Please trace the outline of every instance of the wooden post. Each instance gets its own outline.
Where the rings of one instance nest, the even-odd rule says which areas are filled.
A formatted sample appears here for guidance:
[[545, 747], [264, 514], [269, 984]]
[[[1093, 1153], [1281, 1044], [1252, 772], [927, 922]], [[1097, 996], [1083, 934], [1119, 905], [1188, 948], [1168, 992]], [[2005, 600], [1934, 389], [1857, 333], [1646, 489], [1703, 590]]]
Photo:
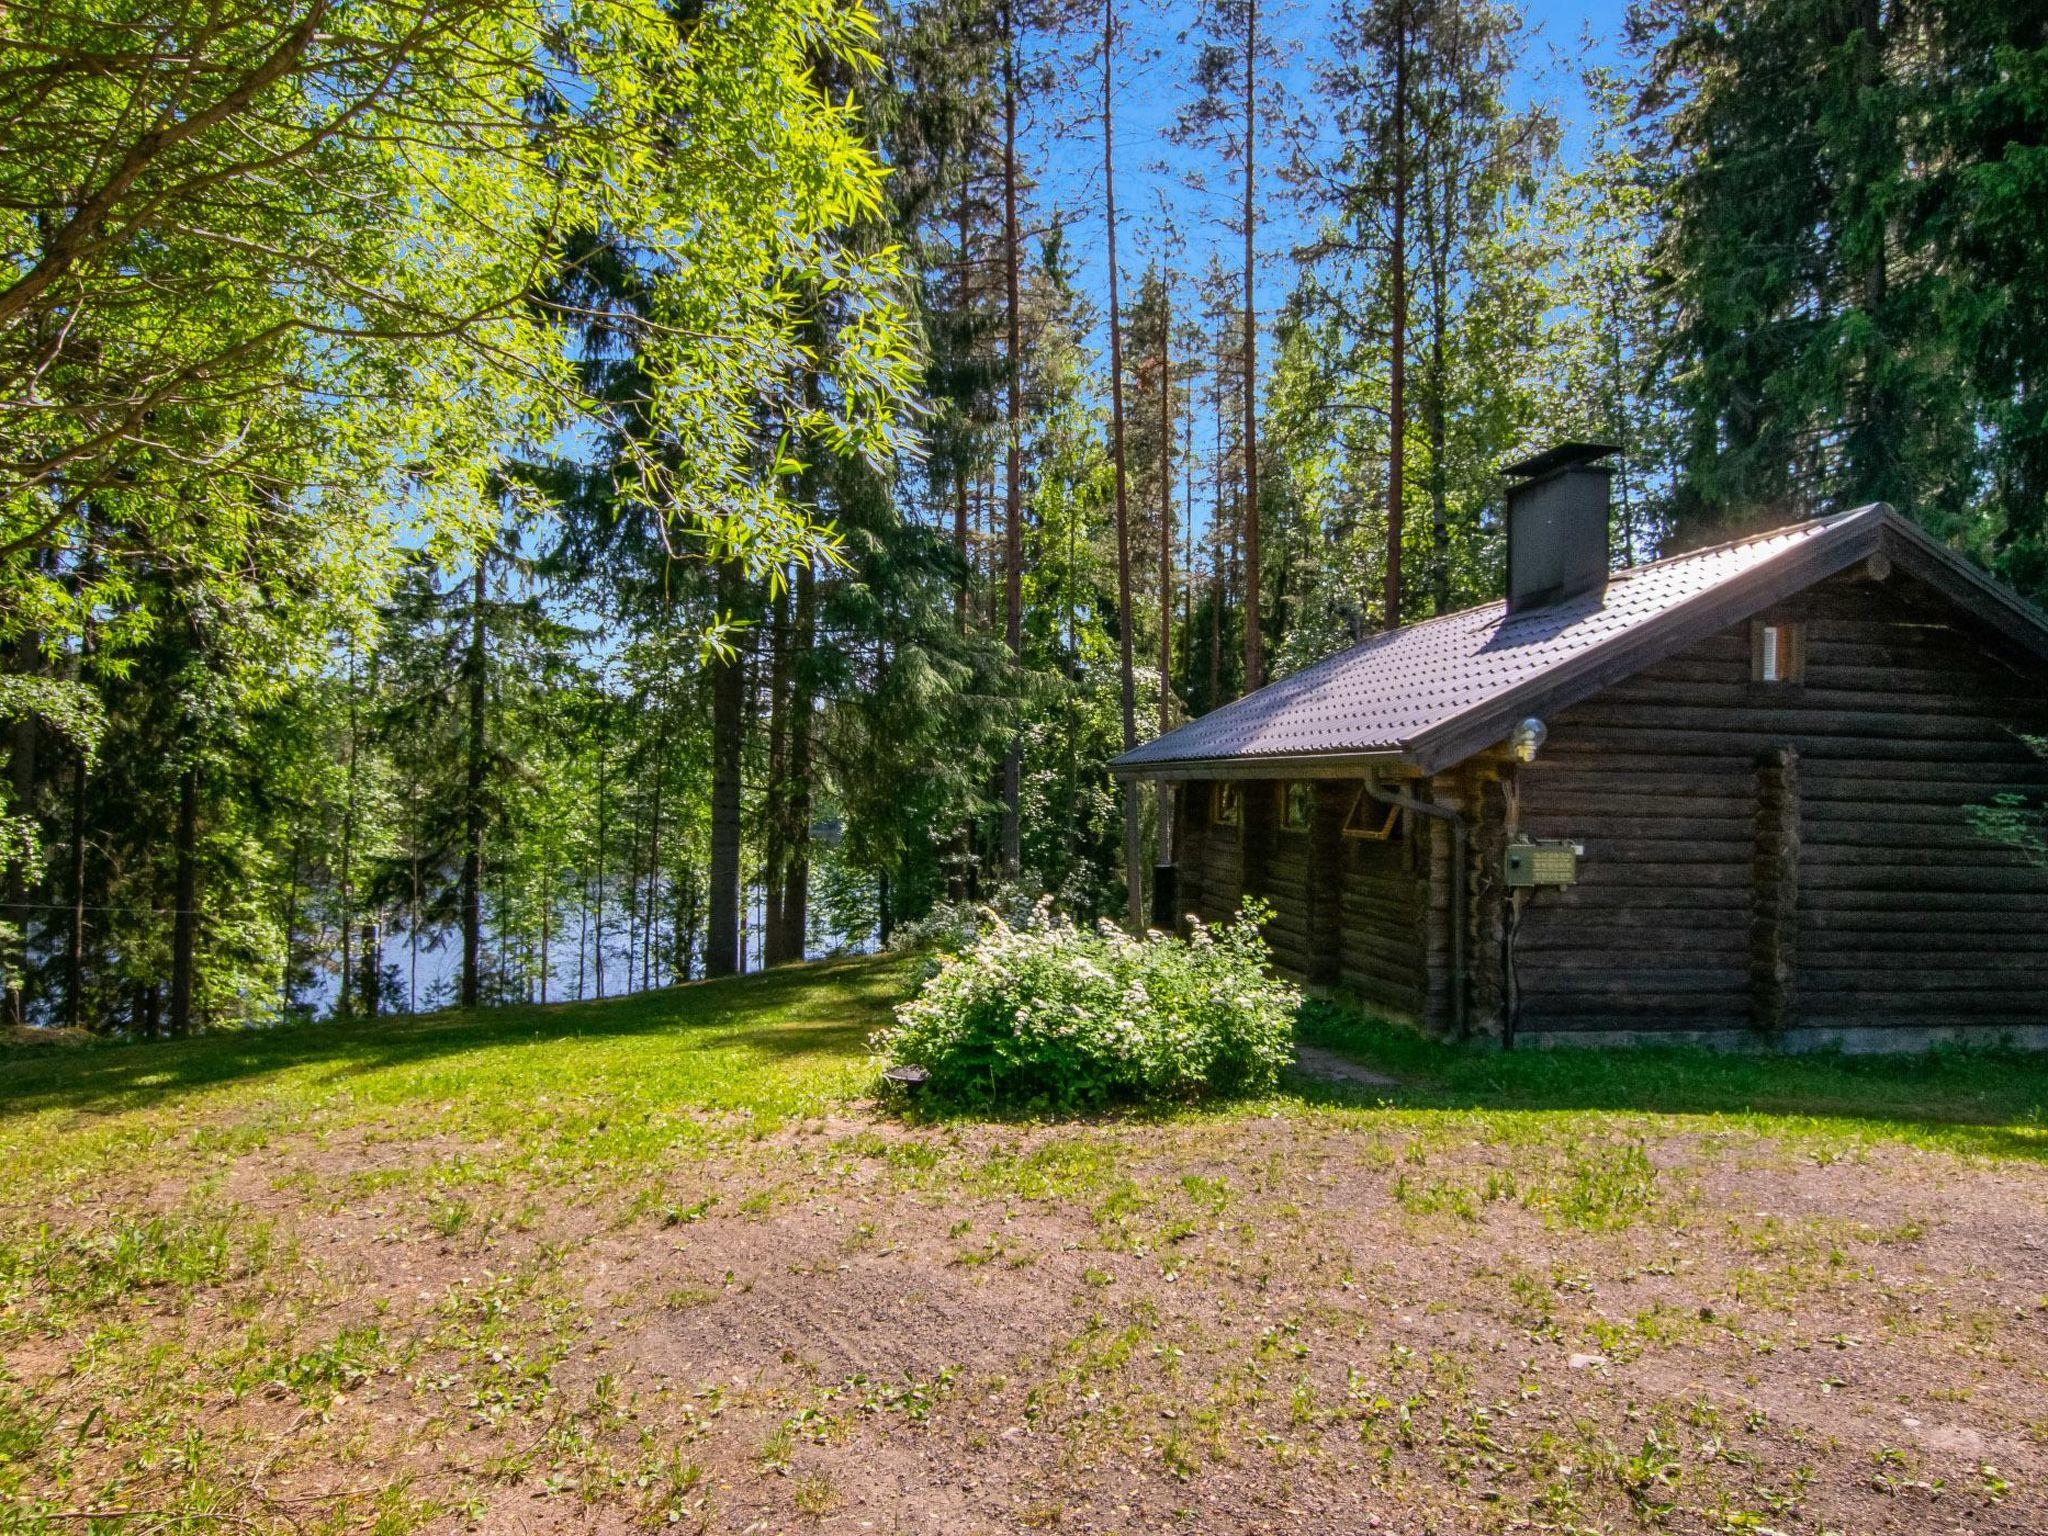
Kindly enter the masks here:
[[1801, 840], [1799, 762], [1797, 750], [1782, 744], [1761, 754], [1758, 758], [1751, 942], [1753, 1021], [1758, 1029], [1778, 1033], [1790, 1029], [1798, 1019], [1797, 942], [1800, 844]]
[[1516, 814], [1512, 763], [1487, 764], [1473, 765], [1473, 821], [1469, 902], [1471, 941], [1468, 950], [1471, 1033], [1509, 1041], [1507, 1022], [1507, 894], [1504, 884], [1504, 861]]
[[[1278, 785], [1270, 780], [1240, 781], [1241, 798], [1240, 825], [1240, 900], [1252, 896], [1268, 899], [1270, 892], [1270, 869], [1273, 839], [1276, 825], [1275, 804]], [[1231, 915], [1219, 912], [1219, 918]]]
[[1317, 783], [1307, 870], [1307, 920], [1310, 951], [1309, 982], [1329, 986], [1339, 981], [1341, 970], [1344, 852], [1343, 823], [1356, 787], [1332, 781]]
[[1208, 816], [1215, 785], [1196, 781], [1182, 784], [1174, 797], [1174, 813], [1178, 822], [1176, 842], [1178, 856], [1176, 929], [1184, 932], [1186, 916], [1208, 916], [1203, 879], [1208, 849]]

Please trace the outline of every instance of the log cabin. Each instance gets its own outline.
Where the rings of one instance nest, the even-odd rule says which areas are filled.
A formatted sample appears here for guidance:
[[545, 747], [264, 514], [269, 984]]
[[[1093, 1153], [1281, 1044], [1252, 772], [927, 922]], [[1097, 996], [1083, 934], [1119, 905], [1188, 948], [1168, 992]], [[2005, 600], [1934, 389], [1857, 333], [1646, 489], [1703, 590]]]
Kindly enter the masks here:
[[1117, 775], [1170, 785], [1176, 864], [1157, 871], [1155, 917], [1223, 920], [1254, 895], [1274, 909], [1267, 931], [1278, 969], [1434, 1031], [1517, 1044], [1667, 1041], [1880, 1050], [1967, 1039], [2048, 1045], [2048, 868], [1985, 834], [1976, 808], [2048, 791], [2048, 619], [1889, 507], [1877, 504], [1612, 571], [1609, 566], [1609, 448], [1572, 442], [1509, 468], [1505, 598], [1382, 633], [1135, 748], [1115, 761]]

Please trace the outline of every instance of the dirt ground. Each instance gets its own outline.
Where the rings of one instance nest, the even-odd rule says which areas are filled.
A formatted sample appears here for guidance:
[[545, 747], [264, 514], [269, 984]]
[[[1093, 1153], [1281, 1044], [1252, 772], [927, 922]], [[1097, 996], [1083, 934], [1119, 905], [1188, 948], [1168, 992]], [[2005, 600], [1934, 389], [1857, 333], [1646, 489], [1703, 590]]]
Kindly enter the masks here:
[[[52, 1254], [149, 1209], [168, 1225], [214, 1220], [228, 1258], [114, 1309], [47, 1309], [8, 1334], [0, 1364], [35, 1442], [0, 1446], [27, 1475], [14, 1522], [26, 1528], [164, 1529], [614, 1531], [1470, 1533], [1500, 1531], [2048, 1532], [2048, 1169], [1873, 1142], [1777, 1140], [1719, 1122], [1298, 1107], [1277, 1112], [1097, 1126], [921, 1128], [862, 1109], [764, 1134], [719, 1119], [654, 1165], [537, 1167], [389, 1122], [271, 1137], [189, 1181], [137, 1171], [55, 1211]], [[62, 1469], [63, 1502], [29, 1503]]]

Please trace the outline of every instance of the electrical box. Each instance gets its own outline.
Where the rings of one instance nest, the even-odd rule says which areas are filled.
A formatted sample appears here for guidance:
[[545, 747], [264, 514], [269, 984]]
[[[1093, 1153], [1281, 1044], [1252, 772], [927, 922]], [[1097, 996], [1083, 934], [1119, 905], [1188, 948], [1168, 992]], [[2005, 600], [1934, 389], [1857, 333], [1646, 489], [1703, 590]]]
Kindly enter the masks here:
[[1505, 855], [1505, 885], [1510, 888], [1527, 888], [1541, 886], [1570, 886], [1576, 882], [1578, 862], [1584, 853], [1584, 845], [1569, 841], [1552, 840], [1548, 841], [1521, 841], [1508, 845]]

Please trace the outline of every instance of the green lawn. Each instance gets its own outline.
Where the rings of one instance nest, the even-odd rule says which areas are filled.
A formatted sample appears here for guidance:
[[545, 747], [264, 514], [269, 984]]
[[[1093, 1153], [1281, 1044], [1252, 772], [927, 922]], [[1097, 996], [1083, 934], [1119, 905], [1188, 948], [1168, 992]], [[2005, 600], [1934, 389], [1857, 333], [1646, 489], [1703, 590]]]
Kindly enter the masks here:
[[591, 1528], [934, 1530], [1364, 1529], [1801, 1531], [2038, 1530], [2048, 1524], [2048, 1059], [2015, 1053], [1884, 1060], [1458, 1050], [1325, 1008], [1310, 1011], [1303, 1036], [1400, 1079], [1385, 1091], [1298, 1080], [1269, 1101], [1060, 1124], [903, 1117], [874, 1106], [864, 1042], [911, 983], [906, 961], [829, 963], [621, 1000], [140, 1045], [45, 1047], [0, 1056], [0, 1529], [101, 1530]]
[[705, 1114], [728, 1116], [758, 1132], [866, 1089], [865, 1041], [910, 984], [903, 964], [886, 961], [821, 965], [586, 1004], [568, 1003], [333, 1026], [316, 1025], [173, 1042], [50, 1047], [0, 1053], [0, 1201], [47, 1199], [53, 1181], [89, 1180], [106, 1167], [177, 1170], [221, 1144], [247, 1149], [271, 1136], [398, 1119], [410, 1133], [504, 1139], [528, 1158], [630, 1158], [706, 1132]]
[[1379, 1023], [1351, 1009], [1310, 1008], [1299, 1038], [1337, 1050], [1404, 1083], [1387, 1101], [1416, 1107], [1573, 1114], [1595, 1111], [1717, 1117], [1772, 1135], [1853, 1141], [1880, 1138], [1995, 1157], [2048, 1159], [2048, 1052], [1947, 1050], [1922, 1055], [1748, 1054], [1679, 1049], [1501, 1051], [1488, 1047], [1459, 1048]]

